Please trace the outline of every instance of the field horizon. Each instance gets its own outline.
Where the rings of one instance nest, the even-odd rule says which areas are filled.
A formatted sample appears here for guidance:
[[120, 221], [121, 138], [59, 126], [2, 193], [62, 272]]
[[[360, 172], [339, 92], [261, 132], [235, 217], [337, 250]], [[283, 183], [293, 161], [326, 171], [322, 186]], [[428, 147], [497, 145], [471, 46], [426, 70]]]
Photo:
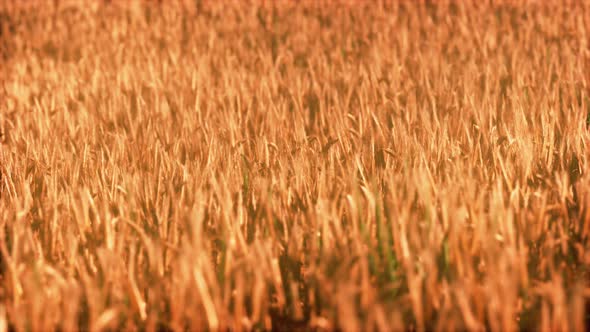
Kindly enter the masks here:
[[0, 331], [227, 330], [530, 331], [584, 331], [590, 329], [590, 38], [590, 12], [587, 1], [442, 2], [416, 1], [0, 1]]

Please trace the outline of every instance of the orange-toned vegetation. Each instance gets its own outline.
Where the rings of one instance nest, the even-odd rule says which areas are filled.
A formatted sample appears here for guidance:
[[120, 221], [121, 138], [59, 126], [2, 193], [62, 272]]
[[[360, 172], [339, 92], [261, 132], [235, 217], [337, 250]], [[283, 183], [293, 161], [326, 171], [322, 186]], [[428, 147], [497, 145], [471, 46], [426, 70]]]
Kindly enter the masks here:
[[475, 2], [285, 1], [270, 2], [208, 1], [1, 1], [0, 6], [0, 175], [0, 330], [201, 329], [481, 330], [508, 331], [517, 329], [582, 330], [590, 325], [590, 148], [589, 144], [590, 12], [585, 2]]

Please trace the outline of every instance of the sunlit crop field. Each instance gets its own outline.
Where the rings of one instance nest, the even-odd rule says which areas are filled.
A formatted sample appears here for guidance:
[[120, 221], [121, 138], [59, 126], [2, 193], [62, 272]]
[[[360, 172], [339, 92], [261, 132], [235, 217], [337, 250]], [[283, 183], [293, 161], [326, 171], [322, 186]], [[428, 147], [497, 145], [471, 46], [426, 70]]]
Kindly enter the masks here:
[[84, 1], [0, 0], [0, 331], [115, 330], [399, 330], [584, 331], [590, 324], [590, 2], [483, 2], [353, 1]]

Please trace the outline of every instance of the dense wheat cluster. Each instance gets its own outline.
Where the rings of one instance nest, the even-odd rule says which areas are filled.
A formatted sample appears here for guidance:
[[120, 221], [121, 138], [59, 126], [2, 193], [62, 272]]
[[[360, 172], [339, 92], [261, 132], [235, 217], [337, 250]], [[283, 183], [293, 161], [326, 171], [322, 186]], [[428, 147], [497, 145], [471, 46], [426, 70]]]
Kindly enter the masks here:
[[100, 330], [241, 330], [493, 330], [536, 329], [582, 331], [590, 325], [590, 156], [588, 118], [590, 107], [590, 12], [584, 3], [533, 3], [314, 1], [249, 2], [233, 1], [1, 1], [0, 13], [0, 331]]

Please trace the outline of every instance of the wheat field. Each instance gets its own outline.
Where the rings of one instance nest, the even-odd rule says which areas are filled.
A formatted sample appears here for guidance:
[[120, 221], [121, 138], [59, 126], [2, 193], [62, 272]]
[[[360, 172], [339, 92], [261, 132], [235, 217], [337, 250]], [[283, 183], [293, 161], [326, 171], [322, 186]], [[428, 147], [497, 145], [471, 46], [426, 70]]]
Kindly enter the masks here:
[[98, 1], [0, 0], [0, 331], [89, 331], [278, 330], [410, 331], [489, 330], [583, 331], [590, 328], [590, 3], [579, 1], [270, 1]]

